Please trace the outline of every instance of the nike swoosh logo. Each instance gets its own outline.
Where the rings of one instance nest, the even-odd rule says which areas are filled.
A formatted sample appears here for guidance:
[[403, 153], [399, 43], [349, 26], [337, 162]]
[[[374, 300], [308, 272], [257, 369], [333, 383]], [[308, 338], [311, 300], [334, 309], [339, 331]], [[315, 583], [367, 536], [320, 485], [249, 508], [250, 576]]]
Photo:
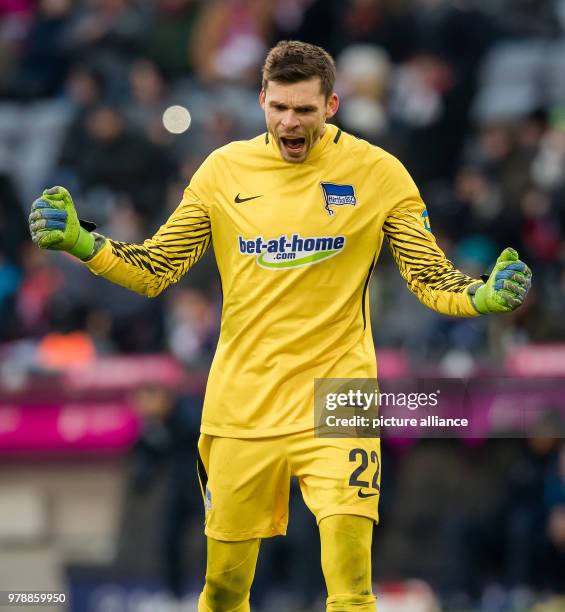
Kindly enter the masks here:
[[368, 498], [374, 496], [375, 496], [379, 493], [364, 493], [360, 490], [358, 490], [358, 496], [361, 498]]
[[262, 195], [259, 195], [246, 198], [241, 198], [239, 192], [235, 198], [234, 197], [234, 202], [240, 204], [238, 203], [243, 203], [252, 200], [262, 197]]

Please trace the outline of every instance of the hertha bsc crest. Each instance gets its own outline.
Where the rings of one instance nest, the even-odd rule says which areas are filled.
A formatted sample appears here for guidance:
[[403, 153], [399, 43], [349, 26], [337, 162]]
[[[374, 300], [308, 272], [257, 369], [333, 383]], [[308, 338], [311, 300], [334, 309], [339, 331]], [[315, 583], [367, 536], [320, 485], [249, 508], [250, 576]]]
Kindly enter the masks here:
[[329, 216], [333, 216], [335, 212], [331, 207], [346, 206], [356, 206], [356, 198], [354, 188], [352, 185], [344, 185], [322, 182], [321, 185], [323, 191], [325, 203], [325, 210], [328, 212]]

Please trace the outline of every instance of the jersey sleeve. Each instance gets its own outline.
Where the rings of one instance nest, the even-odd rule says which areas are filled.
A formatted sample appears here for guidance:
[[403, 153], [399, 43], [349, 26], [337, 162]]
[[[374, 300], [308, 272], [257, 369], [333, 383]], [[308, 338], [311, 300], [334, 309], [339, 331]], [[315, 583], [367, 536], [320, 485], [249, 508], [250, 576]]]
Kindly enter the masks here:
[[391, 253], [408, 287], [425, 306], [444, 314], [459, 316], [479, 316], [473, 305], [468, 290], [473, 285], [482, 284], [480, 280], [468, 276], [457, 270], [438, 245], [432, 233], [425, 205], [414, 182], [402, 164], [391, 156], [387, 162], [387, 170], [383, 179], [385, 196], [389, 199], [390, 211], [383, 226], [383, 230], [388, 242]]
[[202, 256], [210, 245], [211, 231], [209, 212], [210, 190], [206, 189], [206, 172], [201, 167], [185, 190], [180, 204], [165, 223], [159, 229], [154, 236], [140, 244], [135, 244], [106, 239], [104, 246], [89, 260], [84, 262], [92, 272], [126, 288], [149, 297], [155, 297], [170, 285], [179, 281], [186, 273]]

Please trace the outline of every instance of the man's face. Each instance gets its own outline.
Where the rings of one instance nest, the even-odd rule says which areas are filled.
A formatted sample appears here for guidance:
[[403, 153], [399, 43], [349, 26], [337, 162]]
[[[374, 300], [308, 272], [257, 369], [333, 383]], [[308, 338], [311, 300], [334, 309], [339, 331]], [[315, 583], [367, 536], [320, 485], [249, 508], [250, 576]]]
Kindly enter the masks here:
[[265, 112], [267, 128], [274, 138], [284, 160], [293, 163], [303, 163], [324, 132], [326, 120], [336, 114], [339, 102], [337, 95], [333, 93], [327, 101], [321, 89], [321, 82], [319, 77], [291, 84], [286, 84], [268, 80], [267, 88], [260, 92], [260, 104]]

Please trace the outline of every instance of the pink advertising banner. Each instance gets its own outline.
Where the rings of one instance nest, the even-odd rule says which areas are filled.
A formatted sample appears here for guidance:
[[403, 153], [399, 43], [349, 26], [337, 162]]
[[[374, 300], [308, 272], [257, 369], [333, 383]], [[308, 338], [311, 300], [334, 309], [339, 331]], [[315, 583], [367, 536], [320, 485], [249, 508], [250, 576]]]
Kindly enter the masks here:
[[128, 405], [121, 403], [69, 403], [57, 405], [50, 404], [29, 406], [4, 403], [0, 403], [0, 453], [69, 451], [80, 452], [98, 451], [115, 452], [128, 448], [138, 437], [140, 423], [137, 415]]

